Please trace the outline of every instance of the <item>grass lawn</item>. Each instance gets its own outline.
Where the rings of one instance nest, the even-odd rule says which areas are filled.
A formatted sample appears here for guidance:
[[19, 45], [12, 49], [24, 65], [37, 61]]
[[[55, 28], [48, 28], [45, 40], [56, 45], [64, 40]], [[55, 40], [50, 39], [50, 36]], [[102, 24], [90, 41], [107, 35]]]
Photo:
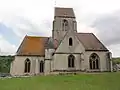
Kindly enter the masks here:
[[33, 77], [19, 78], [0, 79], [0, 90], [120, 90], [120, 73], [116, 73], [117, 72], [113, 73], [109, 73], [93, 74], [87, 74], [73, 75], [53, 76], [37, 76]]

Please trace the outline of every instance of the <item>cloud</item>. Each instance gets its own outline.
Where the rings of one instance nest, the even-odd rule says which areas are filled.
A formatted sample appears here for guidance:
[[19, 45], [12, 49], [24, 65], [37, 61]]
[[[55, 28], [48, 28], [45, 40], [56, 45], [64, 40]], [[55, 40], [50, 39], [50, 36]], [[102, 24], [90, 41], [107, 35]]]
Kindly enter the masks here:
[[98, 32], [98, 37], [108, 46], [118, 44], [120, 44], [120, 34], [119, 36], [120, 32], [120, 11], [118, 11], [113, 13], [105, 15], [104, 15], [98, 18], [97, 18], [92, 26], [92, 27], [96, 28], [96, 29]]
[[[14, 35], [12, 34], [7, 35], [0, 32], [2, 36], [2, 38], [1, 42], [7, 43], [6, 44], [7, 46], [5, 47], [14, 47], [14, 43], [10, 43], [16, 40], [12, 39], [13, 41], [8, 40], [10, 39], [6, 39], [6, 37], [9, 38], [11, 37], [9, 35], [13, 35], [14, 37], [12, 38], [19, 38], [19, 44], [16, 44], [15, 47], [18, 47], [21, 42], [23, 38], [26, 34], [28, 35], [47, 36], [51, 36], [52, 30], [52, 21], [54, 17], [54, 8], [55, 6], [60, 7], [70, 7], [74, 8], [77, 22], [78, 22], [78, 31], [81, 32], [92, 32], [104, 43], [108, 46], [112, 46], [109, 48], [115, 52], [113, 53], [116, 53], [114, 49], [115, 45], [119, 46], [119, 32], [120, 34], [119, 27], [120, 29], [119, 25], [120, 21], [119, 20], [120, 12], [112, 13], [113, 11], [118, 10], [120, 9], [119, 0], [69, 0], [68, 2], [68, 0], [1, 0], [0, 5], [0, 23], [4, 24], [5, 26], [11, 30], [13, 31], [10, 31], [16, 35]], [[7, 51], [4, 46], [0, 47], [4, 49], [1, 50], [7, 52]], [[5, 32], [8, 33], [8, 31]], [[56, 1], [56, 5], [55, 2], [55, 1]], [[91, 25], [92, 23], [92, 27]]]
[[[52, 26], [50, 22], [51, 21], [46, 20], [42, 20], [40, 24], [39, 25], [35, 23], [34, 23], [31, 21], [20, 16], [15, 16], [13, 17], [12, 17], [8, 20], [6, 21], [5, 19], [4, 21], [0, 23], [0, 34], [1, 32], [0, 36], [1, 40], [0, 38], [0, 48], [2, 52], [0, 54], [3, 55], [15, 54], [15, 53], [23, 39], [25, 35], [40, 36], [49, 36], [53, 35], [50, 33], [52, 33], [51, 26]], [[13, 42], [15, 43], [12, 43]]]
[[111, 45], [107, 48], [112, 52], [112, 56], [115, 57], [120, 57], [120, 44], [113, 44], [115, 45]]
[[0, 55], [6, 55], [15, 54], [17, 48], [16, 47], [16, 46], [10, 43], [6, 40], [4, 38], [0, 33]]
[[4, 35], [4, 38], [8, 41], [12, 43], [10, 44], [13, 44], [17, 45], [17, 42], [18, 44], [20, 37], [19, 39], [15, 33], [14, 33], [12, 29], [7, 27], [7, 26], [2, 23], [0, 23], [0, 32], [3, 37]]
[[38, 24], [34, 23], [30, 20], [28, 20], [28, 19], [21, 16], [14, 16], [10, 17], [9, 21], [7, 20], [5, 20], [1, 23], [3, 23], [8, 27], [12, 29], [15, 34], [19, 37], [22, 37], [26, 35], [35, 35], [46, 36], [44, 35], [50, 36], [51, 34], [51, 30], [50, 32], [51, 28], [51, 22], [48, 20], [43, 20], [39, 22], [41, 23]]
[[97, 31], [95, 28], [91, 27], [90, 26], [83, 23], [82, 25], [82, 23], [78, 23], [77, 31], [79, 32], [90, 33], [94, 33], [96, 36], [98, 32]]

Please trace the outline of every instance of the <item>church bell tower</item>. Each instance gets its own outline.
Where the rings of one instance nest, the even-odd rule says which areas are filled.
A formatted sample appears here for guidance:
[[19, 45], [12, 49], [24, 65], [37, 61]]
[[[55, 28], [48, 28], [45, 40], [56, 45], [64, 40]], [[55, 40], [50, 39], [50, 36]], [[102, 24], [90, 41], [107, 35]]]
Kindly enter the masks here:
[[55, 7], [54, 15], [53, 26], [52, 35], [53, 39], [58, 41], [58, 42], [62, 40], [68, 30], [74, 30], [72, 31], [77, 32], [77, 25], [75, 17], [74, 12], [72, 8], [65, 8]]

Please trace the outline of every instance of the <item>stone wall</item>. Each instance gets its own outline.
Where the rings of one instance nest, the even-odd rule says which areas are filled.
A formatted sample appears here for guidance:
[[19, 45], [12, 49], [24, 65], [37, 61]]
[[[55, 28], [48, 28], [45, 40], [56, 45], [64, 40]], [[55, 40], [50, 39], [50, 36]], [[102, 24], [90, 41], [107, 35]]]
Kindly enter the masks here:
[[25, 65], [25, 60], [28, 58], [31, 62], [31, 67], [29, 75], [30, 73], [30, 75], [39, 74], [39, 65], [41, 64], [39, 64], [41, 60], [44, 61], [44, 57], [30, 56], [15, 56], [15, 60], [11, 63], [11, 70], [10, 71], [11, 75], [24, 75], [27, 73], [24, 73]]

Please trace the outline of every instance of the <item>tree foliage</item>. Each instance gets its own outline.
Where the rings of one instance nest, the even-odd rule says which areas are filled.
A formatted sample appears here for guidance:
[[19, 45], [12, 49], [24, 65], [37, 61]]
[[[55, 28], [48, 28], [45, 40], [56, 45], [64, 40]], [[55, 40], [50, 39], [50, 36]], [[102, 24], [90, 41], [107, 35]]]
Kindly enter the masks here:
[[14, 56], [0, 56], [0, 72], [3, 73], [9, 73], [10, 71], [10, 65], [13, 60], [14, 60]]
[[113, 58], [112, 61], [113, 61], [113, 65], [118, 64], [120, 64], [120, 58]]

